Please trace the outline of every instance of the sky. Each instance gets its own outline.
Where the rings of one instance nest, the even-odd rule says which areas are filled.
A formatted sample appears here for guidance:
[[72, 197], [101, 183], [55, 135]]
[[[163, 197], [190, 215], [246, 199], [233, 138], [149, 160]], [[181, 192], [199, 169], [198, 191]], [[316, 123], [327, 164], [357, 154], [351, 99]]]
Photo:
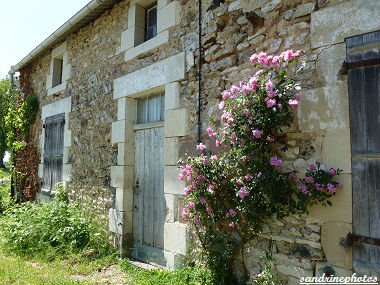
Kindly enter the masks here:
[[89, 0], [0, 0], [0, 78], [6, 76], [11, 66], [16, 64], [24, 57], [58, 28], [83, 7], [91, 1]]

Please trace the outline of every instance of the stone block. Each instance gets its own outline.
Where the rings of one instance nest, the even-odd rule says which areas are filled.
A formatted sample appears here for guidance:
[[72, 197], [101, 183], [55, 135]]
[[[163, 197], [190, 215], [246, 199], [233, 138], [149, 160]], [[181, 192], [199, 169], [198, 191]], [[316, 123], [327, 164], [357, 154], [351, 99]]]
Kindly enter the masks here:
[[118, 149], [117, 164], [120, 166], [125, 165], [129, 166], [133, 166], [134, 164], [134, 157], [135, 153], [134, 149], [134, 141], [132, 137], [127, 143], [118, 143]]
[[123, 212], [133, 211], [133, 189], [128, 189], [116, 188], [115, 205], [116, 210]]
[[333, 167], [334, 168], [339, 168], [343, 170], [343, 173], [351, 173], [351, 156], [350, 133], [350, 129], [337, 129], [335, 130], [328, 130], [325, 135], [323, 140], [322, 147], [322, 160], [327, 168]]
[[114, 99], [115, 99], [131, 95], [137, 96], [150, 93], [149, 90], [166, 84], [184, 79], [185, 75], [185, 53], [183, 52], [158, 62], [114, 80]]
[[279, 264], [281, 265], [277, 265], [277, 270], [281, 273], [285, 275], [294, 277], [299, 279], [302, 277], [309, 277], [313, 276], [313, 270], [307, 270], [297, 266], [293, 266], [286, 264]]
[[49, 88], [47, 94], [48, 96], [56, 94], [66, 89], [66, 81], [65, 81], [60, 84], [52, 88]]
[[132, 211], [126, 212], [121, 212], [115, 209], [111, 208], [109, 210], [109, 231], [122, 235], [128, 234], [132, 233], [133, 221], [133, 213]]
[[342, 189], [338, 189], [336, 195], [330, 199], [332, 203], [332, 207], [329, 206], [315, 205], [310, 208], [308, 219], [311, 221], [329, 222], [330, 221], [352, 223], [352, 193], [351, 174], [342, 174], [337, 177], [337, 180], [343, 184]]
[[327, 276], [331, 276], [332, 275], [336, 277], [351, 277], [352, 275], [352, 270], [335, 266], [327, 262], [316, 262], [316, 277], [320, 277], [324, 275], [324, 274]]
[[134, 123], [136, 119], [136, 99], [132, 98], [123, 97], [119, 99], [118, 100], [118, 107], [117, 112], [118, 120], [127, 120], [127, 122]]
[[343, 43], [345, 38], [366, 33], [380, 29], [380, 8], [380, 4], [378, 0], [366, 0], [364, 4], [362, 0], [354, 0], [350, 1], [345, 1], [342, 3], [316, 11], [311, 14], [311, 47], [315, 48], [337, 43]]
[[134, 40], [135, 28], [133, 27], [127, 29], [121, 33], [121, 42], [120, 51], [124, 51], [134, 47]]
[[65, 130], [64, 133], [64, 147], [71, 147], [71, 130]]
[[63, 164], [62, 169], [62, 181], [67, 182], [71, 181], [71, 171], [72, 169], [71, 164]]
[[302, 97], [297, 113], [299, 125], [301, 131], [314, 131], [322, 129], [325, 130], [341, 128], [349, 128], [349, 116], [348, 93], [348, 89], [347, 84], [343, 83], [333, 85], [329, 85], [315, 89], [305, 90], [302, 93]]
[[180, 19], [180, 6], [179, 1], [174, 1], [169, 4], [163, 7], [157, 11], [157, 33], [161, 33], [160, 32], [168, 29], [178, 24]]
[[159, 33], [158, 32], [157, 36], [149, 40], [144, 42], [144, 41], [140, 39], [136, 40], [141, 42], [137, 45], [135, 43], [135, 47], [131, 48], [125, 52], [125, 61], [131, 60], [139, 55], [146, 53], [155, 48], [167, 42], [169, 38], [169, 32], [167, 31], [163, 31]]
[[322, 235], [321, 240], [324, 251], [325, 252], [327, 261], [331, 264], [337, 266], [348, 269], [352, 269], [352, 248], [344, 245], [343, 243], [345, 240], [348, 233], [352, 231], [352, 223], [331, 222], [327, 222], [322, 225]]
[[118, 143], [125, 142], [127, 138], [133, 138], [134, 134], [133, 125], [125, 120], [122, 120], [118, 121], [112, 122], [112, 136], [111, 140], [113, 144]]
[[43, 178], [43, 165], [41, 162], [38, 166], [38, 176], [39, 178]]
[[174, 270], [183, 266], [184, 265], [184, 261], [182, 256], [178, 254], [167, 251], [164, 251], [164, 253], [166, 261], [166, 268], [169, 270]]
[[309, 14], [314, 11], [316, 5], [314, 4], [316, 3], [304, 3], [306, 4], [302, 4], [298, 5], [294, 14], [294, 18], [296, 18], [308, 15]]
[[165, 85], [165, 110], [177, 109], [179, 106], [180, 86], [181, 85], [177, 82], [173, 82]]
[[174, 137], [172, 138], [165, 138], [164, 145], [164, 165], [177, 165], [177, 163], [179, 159], [179, 153], [178, 138]]
[[54, 58], [55, 58], [62, 55], [66, 50], [67, 52], [67, 41], [64, 41], [63, 43], [53, 49], [51, 53], [51, 57]]
[[185, 254], [186, 252], [187, 238], [187, 226], [186, 224], [176, 223], [165, 223], [164, 230], [164, 250], [180, 254]]
[[184, 193], [185, 182], [178, 179], [178, 174], [179, 172], [176, 166], [164, 166], [164, 193], [169, 194], [176, 194], [183, 195]]
[[131, 4], [128, 11], [128, 27], [138, 26], [140, 27], [144, 27], [145, 25], [145, 8], [140, 5], [131, 3]]
[[177, 202], [177, 196], [172, 194], [165, 194], [166, 208], [166, 213], [165, 222], [170, 223], [171, 223], [175, 222], [175, 218], [176, 218], [178, 213]]
[[67, 81], [71, 76], [71, 65], [69, 64], [65, 65], [63, 65], [62, 70], [62, 81]]
[[164, 7], [170, 3], [171, 3], [171, 0], [158, 0], [157, 3], [157, 8], [158, 10]]
[[132, 166], [111, 166], [111, 187], [122, 188], [127, 189], [125, 188], [133, 189], [133, 177], [134, 167]]
[[165, 111], [165, 137], [178, 137], [187, 135], [188, 130], [187, 129], [188, 117], [188, 113], [186, 108], [183, 108], [179, 109], [169, 110]]
[[339, 43], [341, 44], [336, 44], [325, 48], [321, 51], [316, 62], [316, 66], [318, 70], [317, 74], [321, 81], [330, 84], [345, 83], [348, 77], [343, 76], [342, 71], [342, 65], [346, 58], [346, 48], [345, 43]]

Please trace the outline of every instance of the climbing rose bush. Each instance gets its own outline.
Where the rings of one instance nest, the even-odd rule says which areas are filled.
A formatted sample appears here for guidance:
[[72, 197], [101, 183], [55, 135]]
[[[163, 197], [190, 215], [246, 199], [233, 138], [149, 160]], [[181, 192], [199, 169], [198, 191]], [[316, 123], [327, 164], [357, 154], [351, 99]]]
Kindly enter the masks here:
[[320, 165], [311, 165], [304, 178], [298, 178], [297, 173], [285, 173], [282, 169], [281, 155], [287, 148], [287, 139], [284, 129], [291, 127], [294, 117], [294, 112], [301, 101], [300, 88], [295, 79], [302, 67], [298, 62], [302, 52], [289, 50], [278, 55], [272, 56], [265, 53], [254, 54], [249, 58], [255, 68], [251, 77], [223, 91], [219, 105], [222, 115], [218, 120], [212, 120], [207, 132], [211, 140], [220, 151], [215, 154], [210, 155], [204, 144], [200, 143], [197, 147], [199, 155], [186, 157], [180, 161], [179, 179], [186, 181], [184, 205], [181, 215], [194, 226], [209, 266], [219, 272], [219, 282], [226, 282], [230, 275], [230, 264], [238, 246], [244, 243], [260, 232], [262, 225], [271, 217], [281, 218], [290, 214], [304, 214], [312, 204], [323, 203], [331, 204], [329, 200], [341, 186], [333, 177], [341, 171], [333, 169], [326, 170]]

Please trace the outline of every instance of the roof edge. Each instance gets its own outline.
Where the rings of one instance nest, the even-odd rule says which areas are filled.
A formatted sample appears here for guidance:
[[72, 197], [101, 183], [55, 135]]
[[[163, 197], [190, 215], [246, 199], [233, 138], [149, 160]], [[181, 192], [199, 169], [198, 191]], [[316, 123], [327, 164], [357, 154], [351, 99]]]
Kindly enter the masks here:
[[[10, 68], [9, 74], [13, 75], [28, 63], [39, 56], [41, 53], [50, 48], [60, 41], [66, 38], [68, 34], [70, 34], [78, 30], [84, 26], [81, 22], [85, 21], [87, 23], [99, 17], [103, 12], [111, 7], [119, 1], [117, 0], [92, 0], [85, 6], [62, 25], [41, 43], [28, 54], [20, 61], [15, 65]], [[85, 18], [95, 11], [96, 9], [96, 13], [87, 19]]]

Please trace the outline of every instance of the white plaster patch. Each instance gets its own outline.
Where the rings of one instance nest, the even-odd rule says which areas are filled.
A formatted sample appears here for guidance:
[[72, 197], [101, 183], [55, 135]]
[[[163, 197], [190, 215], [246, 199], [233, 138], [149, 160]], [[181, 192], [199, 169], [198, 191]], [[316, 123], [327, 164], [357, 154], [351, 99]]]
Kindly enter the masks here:
[[353, 0], [351, 1], [346, 1], [343, 3], [314, 12], [311, 15], [311, 44], [312, 48], [315, 48], [332, 44], [344, 42], [345, 38], [366, 33], [380, 29], [380, 1], [376, 0]]

